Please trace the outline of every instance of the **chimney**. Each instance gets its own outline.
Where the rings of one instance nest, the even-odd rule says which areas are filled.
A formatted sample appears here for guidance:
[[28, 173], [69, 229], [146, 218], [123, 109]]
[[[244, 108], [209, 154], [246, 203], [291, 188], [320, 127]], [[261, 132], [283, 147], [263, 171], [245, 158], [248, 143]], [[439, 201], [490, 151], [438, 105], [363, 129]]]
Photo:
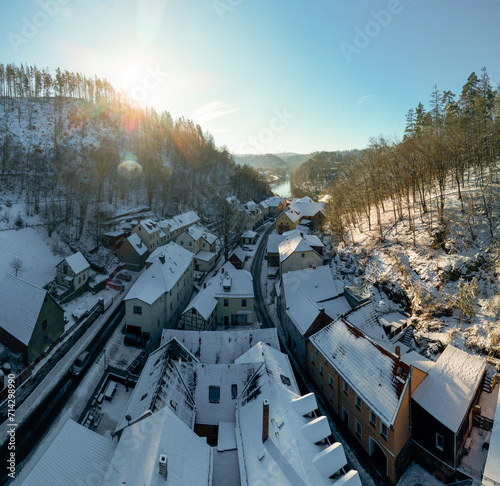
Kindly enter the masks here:
[[224, 269], [222, 266], [221, 270], [221, 274], [224, 274]]
[[316, 270], [316, 265], [312, 265], [312, 269], [315, 270]]
[[206, 282], [203, 283], [203, 287], [205, 290], [206, 286]]
[[165, 255], [163, 254], [162, 253], [159, 257], [161, 263], [164, 264], [165, 264]]
[[138, 244], [138, 248], [141, 248], [142, 246], [142, 240], [140, 240]]
[[159, 473], [161, 477], [165, 480], [167, 480], [168, 474], [167, 460], [167, 456], [162, 454], [159, 458]]
[[265, 443], [269, 436], [269, 402], [266, 398], [263, 401], [263, 412], [262, 433], [262, 442]]
[[395, 348], [395, 352], [399, 360], [401, 358], [401, 354], [400, 347], [398, 344]]

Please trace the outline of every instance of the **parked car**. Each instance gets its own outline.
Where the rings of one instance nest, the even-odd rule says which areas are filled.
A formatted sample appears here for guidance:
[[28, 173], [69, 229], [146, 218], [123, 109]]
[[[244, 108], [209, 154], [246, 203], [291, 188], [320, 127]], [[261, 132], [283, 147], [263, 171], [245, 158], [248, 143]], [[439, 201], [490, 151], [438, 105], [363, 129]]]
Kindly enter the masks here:
[[125, 346], [131, 346], [141, 348], [145, 346], [146, 344], [145, 340], [140, 336], [132, 333], [129, 333], [125, 335], [124, 342]]
[[70, 369], [70, 372], [73, 376], [78, 377], [80, 376], [82, 372], [88, 365], [90, 361], [90, 352], [88, 351], [83, 351], [78, 357], [73, 364]]
[[247, 246], [243, 246], [242, 248], [244, 251], [248, 251], [249, 252], [253, 251], [253, 249]]
[[126, 272], [122, 272], [117, 275], [117, 278], [125, 281], [129, 282], [132, 280], [132, 276], [128, 273]]

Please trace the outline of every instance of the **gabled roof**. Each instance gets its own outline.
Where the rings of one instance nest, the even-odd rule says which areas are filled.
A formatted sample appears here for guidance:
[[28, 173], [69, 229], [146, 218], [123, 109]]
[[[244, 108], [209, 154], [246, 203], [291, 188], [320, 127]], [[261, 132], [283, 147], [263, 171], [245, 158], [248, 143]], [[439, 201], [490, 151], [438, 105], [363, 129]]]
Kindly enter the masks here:
[[149, 235], [156, 233], [155, 232], [162, 230], [161, 229], [158, 223], [154, 221], [150, 218], [143, 220], [141, 220], [139, 224]]
[[67, 486], [71, 484], [86, 484], [89, 478], [92, 478], [94, 484], [100, 484], [103, 479], [112, 454], [115, 448], [115, 442], [110, 438], [98, 434], [72, 420], [69, 418], [48, 448], [23, 482], [24, 486]]
[[[168, 407], [164, 408], [136, 423], [124, 429], [108, 468], [104, 481], [102, 486], [131, 485], [163, 486], [167, 484], [173, 484], [199, 486], [208, 486], [212, 484], [212, 454], [210, 446], [188, 426]], [[161, 455], [167, 455], [168, 478], [167, 482], [159, 473], [159, 460]], [[95, 461], [90, 464], [95, 470], [100, 461]], [[67, 481], [67, 485], [75, 483]]]
[[208, 262], [213, 259], [216, 255], [216, 253], [203, 250], [201, 250], [195, 255], [195, 259], [200, 260], [206, 262]]
[[239, 246], [237, 246], [231, 253], [229, 256], [230, 259], [233, 255], [237, 257], [237, 259], [243, 263], [244, 263], [246, 258], [246, 254], [244, 250]]
[[204, 318], [202, 319], [208, 320], [213, 311], [216, 309], [218, 301], [214, 294], [215, 290], [215, 286], [210, 285], [210, 282], [206, 288], [201, 289], [195, 297], [191, 301], [183, 312], [183, 316], [194, 309]]
[[127, 239], [131, 246], [136, 252], [139, 256], [141, 256], [145, 254], [148, 250], [147, 246], [143, 243], [138, 234], [134, 233], [132, 233]]
[[232, 363], [250, 349], [256, 344], [261, 341], [278, 350], [280, 349], [276, 328], [270, 328], [268, 329], [240, 330], [234, 331], [187, 331], [168, 329], [164, 329], [162, 335], [162, 344], [174, 338], [178, 341], [198, 359], [201, 363], [212, 364], [228, 364]]
[[[229, 262], [226, 262], [216, 275], [210, 279], [210, 283], [214, 286], [214, 296], [217, 298], [232, 298], [236, 297], [247, 298], [254, 298], [253, 281], [252, 275], [248, 271], [235, 269], [233, 265]], [[228, 283], [230, 283], [230, 290], [224, 290], [224, 286]]]
[[194, 401], [171, 360], [173, 356], [179, 356], [182, 361], [196, 361], [195, 357], [176, 341], [170, 341], [151, 353], [141, 373], [138, 381], [132, 393], [126, 408], [117, 426], [116, 431], [124, 429], [129, 422], [125, 418], [128, 414], [131, 418], [130, 423], [135, 422], [149, 412], [154, 412], [166, 406], [172, 409], [187, 426], [191, 428], [194, 424], [195, 416], [195, 406]]
[[292, 223], [294, 223], [302, 218], [303, 216], [300, 212], [292, 209], [287, 209], [284, 214], [285, 214]]
[[242, 238], [252, 238], [252, 239], [256, 237], [257, 235], [258, 234], [254, 231], [248, 230], [243, 233]]
[[208, 231], [207, 229], [200, 225], [193, 225], [185, 230], [196, 242], [202, 238], [209, 244], [216, 242], [217, 237]]
[[[316, 401], [309, 396], [301, 397], [287, 356], [259, 342], [236, 362], [262, 363], [260, 367], [238, 400], [236, 419], [236, 432], [242, 484], [267, 486], [282, 485], [299, 485], [324, 486], [334, 484], [330, 478], [348, 463], [341, 444], [334, 444], [328, 447], [315, 444], [332, 434], [326, 417], [311, 419], [303, 415], [314, 411], [317, 407]], [[269, 403], [269, 436], [264, 444], [262, 439], [263, 403], [265, 398]], [[344, 483], [353, 486], [361, 486], [357, 472], [344, 476], [348, 480], [353, 476], [352, 482]]]
[[387, 351], [341, 317], [309, 338], [313, 345], [318, 349], [328, 362], [363, 400], [379, 417], [382, 422], [391, 427], [396, 419], [403, 393], [408, 381], [409, 371], [409, 366]]
[[[283, 274], [282, 278], [285, 292], [285, 295], [292, 287], [298, 287], [315, 302], [323, 302], [341, 296], [344, 292], [344, 285], [342, 281], [334, 279], [331, 270], [329, 266], [319, 266], [314, 269], [310, 268], [290, 272]], [[297, 282], [301, 283], [297, 286]]]
[[303, 336], [308, 332], [311, 326], [321, 312], [321, 308], [304, 293], [299, 289], [293, 292], [293, 297], [287, 298], [287, 314], [292, 321], [299, 332]]
[[457, 432], [480, 384], [486, 368], [486, 362], [482, 357], [474, 356], [449, 344], [434, 365], [429, 371], [428, 375], [419, 386], [412, 397], [419, 405], [453, 432]]
[[284, 198], [280, 197], [273, 196], [268, 198], [263, 201], [264, 202], [270, 207], [276, 207], [276, 209], [279, 205], [279, 204], [284, 202]]
[[373, 304], [371, 301], [366, 301], [344, 315], [345, 320], [350, 324], [358, 329], [369, 337], [378, 342], [387, 343], [388, 339], [379, 319]]
[[[171, 290], [180, 278], [188, 268], [195, 255], [174, 242], [170, 243], [158, 248], [148, 257], [147, 262], [152, 262], [152, 265], [144, 271], [130, 289], [124, 300], [138, 299], [148, 304], [152, 304], [163, 294]], [[164, 257], [164, 263], [162, 263], [162, 257]]]
[[81, 252], [78, 252], [66, 258], [62, 261], [66, 261], [67, 265], [71, 268], [73, 272], [77, 275], [90, 267], [90, 265]]
[[27, 346], [30, 341], [39, 315], [47, 295], [47, 291], [30, 283], [24, 281], [8, 273], [0, 283], [0, 327], [2, 328], [23, 344]]
[[279, 251], [279, 245], [286, 239], [286, 235], [270, 234], [267, 241], [266, 250], [267, 253], [278, 253]]
[[279, 245], [279, 250], [280, 262], [285, 261], [288, 257], [294, 253], [303, 252], [307, 252], [314, 251], [299, 234], [288, 236]]
[[175, 216], [171, 218], [162, 220], [159, 224], [162, 228], [171, 232], [181, 229], [185, 227], [196, 223], [200, 221], [199, 216], [193, 211], [188, 211], [188, 212]]
[[306, 198], [298, 199], [294, 200], [290, 205], [290, 209], [299, 213], [303, 216], [308, 217], [312, 217], [316, 215], [316, 214], [324, 209], [325, 205], [324, 203], [314, 202], [308, 197], [304, 197]]

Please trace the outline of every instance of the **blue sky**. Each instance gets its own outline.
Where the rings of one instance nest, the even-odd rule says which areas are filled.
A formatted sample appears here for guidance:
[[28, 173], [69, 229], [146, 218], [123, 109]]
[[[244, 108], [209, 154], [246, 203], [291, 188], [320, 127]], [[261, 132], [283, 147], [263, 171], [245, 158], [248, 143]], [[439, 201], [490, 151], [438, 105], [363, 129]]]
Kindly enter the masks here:
[[315, 0], [310, 2], [286, 0], [18, 0], [2, 3], [0, 21], [0, 62], [35, 63], [41, 67], [60, 68], [104, 77], [126, 90], [141, 103], [193, 119], [213, 134], [217, 144], [237, 153], [300, 152], [364, 148], [372, 135], [402, 136], [406, 112], [420, 101], [427, 105], [434, 83], [440, 90], [450, 89], [458, 96], [470, 73], [486, 65], [495, 88], [500, 80], [500, 31], [497, 24], [500, 14], [500, 3], [496, 0], [342, 0]]

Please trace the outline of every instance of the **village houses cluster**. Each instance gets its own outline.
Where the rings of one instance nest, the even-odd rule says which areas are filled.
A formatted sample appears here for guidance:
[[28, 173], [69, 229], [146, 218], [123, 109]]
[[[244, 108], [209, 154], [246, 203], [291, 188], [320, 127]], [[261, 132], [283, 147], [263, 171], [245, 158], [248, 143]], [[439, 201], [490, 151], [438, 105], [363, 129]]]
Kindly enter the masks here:
[[[135, 380], [130, 374], [110, 373], [100, 386], [82, 424], [69, 420], [27, 477], [23, 485], [67, 484], [77, 474], [83, 484], [206, 484], [284, 485], [293, 484], [361, 486], [360, 474], [349, 466], [343, 446], [333, 439], [329, 421], [319, 410], [319, 403], [333, 417], [341, 433], [361, 449], [364, 459], [374, 465], [387, 482], [395, 485], [413, 459], [432, 472], [456, 480], [477, 480], [478, 475], [498, 478], [498, 453], [487, 455], [490, 444], [500, 443], [500, 433], [493, 430], [498, 390], [496, 370], [483, 359], [448, 344], [436, 362], [417, 353], [408, 316], [398, 312], [380, 315], [371, 301], [333, 277], [331, 256], [320, 231], [325, 221], [325, 204], [307, 197], [289, 200], [277, 197], [243, 203], [233, 197], [226, 200], [246, 217], [239, 245], [231, 250], [227, 262], [223, 260], [216, 235], [204, 226], [193, 210], [158, 222], [150, 218], [134, 221], [125, 229], [108, 231], [103, 237], [104, 244], [117, 254], [128, 271], [140, 273], [124, 297], [126, 333], [136, 335], [147, 344], [142, 371]], [[49, 292], [9, 275], [0, 285], [0, 341], [25, 354], [26, 362], [34, 362], [61, 337], [65, 327], [62, 308]], [[254, 307], [258, 298], [249, 263], [261, 241], [278, 324], [267, 328], [257, 319]], [[64, 298], [88, 289], [90, 265], [80, 252], [59, 262], [55, 277]], [[104, 408], [116, 393], [124, 395], [124, 408], [110, 429], [102, 433]], [[291, 364], [316, 393], [301, 393]], [[266, 220], [272, 224], [268, 236], [257, 230]], [[29, 296], [28, 302], [19, 313], [19, 296]]]

